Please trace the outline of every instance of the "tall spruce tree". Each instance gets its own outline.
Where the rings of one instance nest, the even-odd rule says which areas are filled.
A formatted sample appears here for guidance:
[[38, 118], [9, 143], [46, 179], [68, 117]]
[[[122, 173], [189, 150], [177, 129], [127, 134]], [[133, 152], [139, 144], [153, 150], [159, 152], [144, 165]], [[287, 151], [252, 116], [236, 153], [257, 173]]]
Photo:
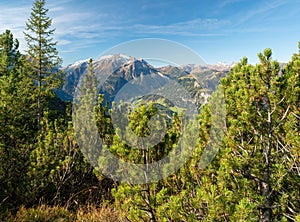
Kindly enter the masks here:
[[45, 102], [47, 98], [53, 96], [53, 89], [57, 88], [62, 82], [63, 73], [59, 69], [62, 60], [59, 58], [57, 49], [56, 48], [57, 42], [55, 42], [51, 36], [53, 36], [55, 29], [51, 29], [52, 19], [47, 16], [48, 11], [45, 7], [45, 0], [36, 0], [33, 5], [31, 15], [26, 24], [26, 31], [24, 32], [27, 43], [28, 48], [27, 52], [33, 68], [32, 77], [34, 81], [38, 88], [37, 99], [37, 118], [38, 128], [40, 128], [40, 124], [42, 116], [43, 111], [45, 107]]

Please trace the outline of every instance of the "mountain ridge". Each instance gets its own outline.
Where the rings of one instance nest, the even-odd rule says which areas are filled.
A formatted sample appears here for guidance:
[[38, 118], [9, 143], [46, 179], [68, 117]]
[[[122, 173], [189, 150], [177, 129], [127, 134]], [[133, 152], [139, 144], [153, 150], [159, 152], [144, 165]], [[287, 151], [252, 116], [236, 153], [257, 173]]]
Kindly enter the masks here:
[[[100, 86], [99, 93], [104, 94], [105, 96], [105, 101], [111, 103], [120, 90], [127, 89], [128, 96], [138, 92], [150, 90], [151, 87], [154, 88], [158, 87], [168, 81], [175, 81], [183, 86], [188, 93], [190, 93], [193, 98], [192, 102], [199, 106], [202, 104], [207, 102], [208, 98], [214, 90], [220, 79], [226, 76], [226, 75], [234, 64], [221, 64], [201, 66], [200, 65], [190, 64], [182, 66], [173, 66], [155, 67], [145, 60], [141, 58], [137, 58], [122, 54], [117, 54], [113, 55], [105, 55], [93, 61], [93, 66], [95, 74], [100, 80]], [[56, 91], [57, 95], [63, 100], [72, 101], [74, 93], [80, 79], [87, 71], [88, 59], [84, 59], [76, 62], [63, 68], [66, 74], [66, 80], [64, 84], [60, 89]]]

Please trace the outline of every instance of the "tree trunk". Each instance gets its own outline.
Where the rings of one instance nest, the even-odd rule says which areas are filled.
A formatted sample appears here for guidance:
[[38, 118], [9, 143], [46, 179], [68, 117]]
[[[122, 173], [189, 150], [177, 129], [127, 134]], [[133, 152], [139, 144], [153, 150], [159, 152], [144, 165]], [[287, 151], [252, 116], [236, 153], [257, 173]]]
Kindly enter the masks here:
[[42, 84], [42, 59], [41, 46], [42, 48], [41, 41], [41, 33], [39, 33], [39, 50], [38, 67], [38, 89], [37, 106], [37, 126], [39, 131], [41, 127], [42, 110], [41, 106], [41, 102]]
[[[265, 159], [264, 168], [263, 175], [264, 173], [263, 179], [264, 177], [262, 184], [262, 190], [264, 198], [264, 205], [262, 208], [261, 213], [262, 213], [260, 221], [265, 222], [271, 222], [272, 220], [272, 208], [273, 202], [271, 196], [271, 184], [270, 179], [271, 175], [270, 168], [270, 160], [272, 144], [272, 129], [271, 110], [270, 105], [269, 103], [268, 105], [268, 110], [267, 131], [267, 136], [266, 141], [263, 141], [263, 152]], [[268, 104], [269, 100], [268, 98]]]

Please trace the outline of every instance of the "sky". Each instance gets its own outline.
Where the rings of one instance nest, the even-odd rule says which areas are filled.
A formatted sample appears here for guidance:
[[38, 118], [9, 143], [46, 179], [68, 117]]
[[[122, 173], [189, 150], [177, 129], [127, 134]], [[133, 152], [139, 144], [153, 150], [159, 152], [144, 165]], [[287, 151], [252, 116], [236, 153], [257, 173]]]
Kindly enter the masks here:
[[[259, 1], [247, 0], [191, 0], [187, 1], [171, 0], [55, 0], [46, 0], [46, 6], [49, 10], [48, 15], [53, 19], [52, 27], [56, 29], [54, 37], [58, 43], [57, 48], [63, 60], [63, 65], [67, 65], [76, 61], [92, 57], [96, 59], [104, 52], [117, 45], [129, 41], [146, 38], [156, 38], [174, 41], [189, 48], [201, 56], [206, 63], [213, 64], [220, 62], [232, 63], [240, 61], [244, 56], [248, 57], [250, 63], [258, 63], [257, 54], [270, 47], [273, 51], [273, 58], [281, 62], [288, 62], [292, 55], [298, 51], [298, 43], [300, 39], [300, 0], [263, 0]], [[0, 34], [7, 29], [11, 30], [15, 38], [19, 39], [21, 52], [26, 50], [26, 44], [24, 37], [25, 22], [29, 18], [33, 0], [0, 0]]]

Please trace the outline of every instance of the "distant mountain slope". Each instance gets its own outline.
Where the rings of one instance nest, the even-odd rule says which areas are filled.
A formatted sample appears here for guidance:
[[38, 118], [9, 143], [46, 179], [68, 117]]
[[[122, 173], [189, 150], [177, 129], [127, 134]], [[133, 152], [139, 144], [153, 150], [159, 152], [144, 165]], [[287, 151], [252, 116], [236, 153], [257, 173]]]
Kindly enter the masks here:
[[100, 92], [105, 95], [105, 101], [110, 102], [114, 100], [115, 97], [119, 92], [118, 99], [127, 100], [133, 97], [139, 97], [139, 95], [143, 95], [163, 86], [168, 78], [162, 74], [143, 59], [139, 59], [131, 58], [130, 61], [126, 62], [113, 72], [108, 77], [105, 82], [101, 85]]
[[[125, 55], [109, 55], [101, 57], [93, 62], [95, 74], [101, 80], [99, 92], [105, 95], [105, 102], [113, 102], [115, 98], [125, 100], [133, 97], [137, 98], [145, 94], [156, 90], [161, 91], [167, 88], [161, 89], [164, 84], [175, 82], [179, 84], [190, 96], [189, 100], [200, 107], [202, 103], [206, 103], [209, 97], [219, 83], [220, 78], [224, 77], [229, 71], [232, 66], [220, 64], [207, 66], [188, 65], [179, 67], [169, 66], [157, 68], [153, 67], [146, 61], [142, 59], [138, 59]], [[87, 72], [87, 60], [83, 60], [75, 63], [64, 68], [66, 75], [66, 79], [62, 88], [57, 91], [57, 95], [63, 100], [72, 101], [75, 90], [81, 76]], [[173, 96], [179, 93], [177, 89], [168, 86]], [[157, 98], [155, 97], [148, 97], [146, 98]]]
[[[78, 84], [81, 76], [85, 74], [87, 71], [88, 60], [82, 60], [63, 68], [66, 74], [66, 77], [65, 82], [63, 86], [59, 91], [58, 89], [57, 95], [63, 100], [72, 101], [73, 97], [76, 87]], [[107, 55], [109, 56], [105, 56], [101, 57], [93, 62], [94, 70], [96, 74], [105, 74], [109, 75], [123, 64], [129, 61], [130, 61], [131, 57], [123, 55]]]

